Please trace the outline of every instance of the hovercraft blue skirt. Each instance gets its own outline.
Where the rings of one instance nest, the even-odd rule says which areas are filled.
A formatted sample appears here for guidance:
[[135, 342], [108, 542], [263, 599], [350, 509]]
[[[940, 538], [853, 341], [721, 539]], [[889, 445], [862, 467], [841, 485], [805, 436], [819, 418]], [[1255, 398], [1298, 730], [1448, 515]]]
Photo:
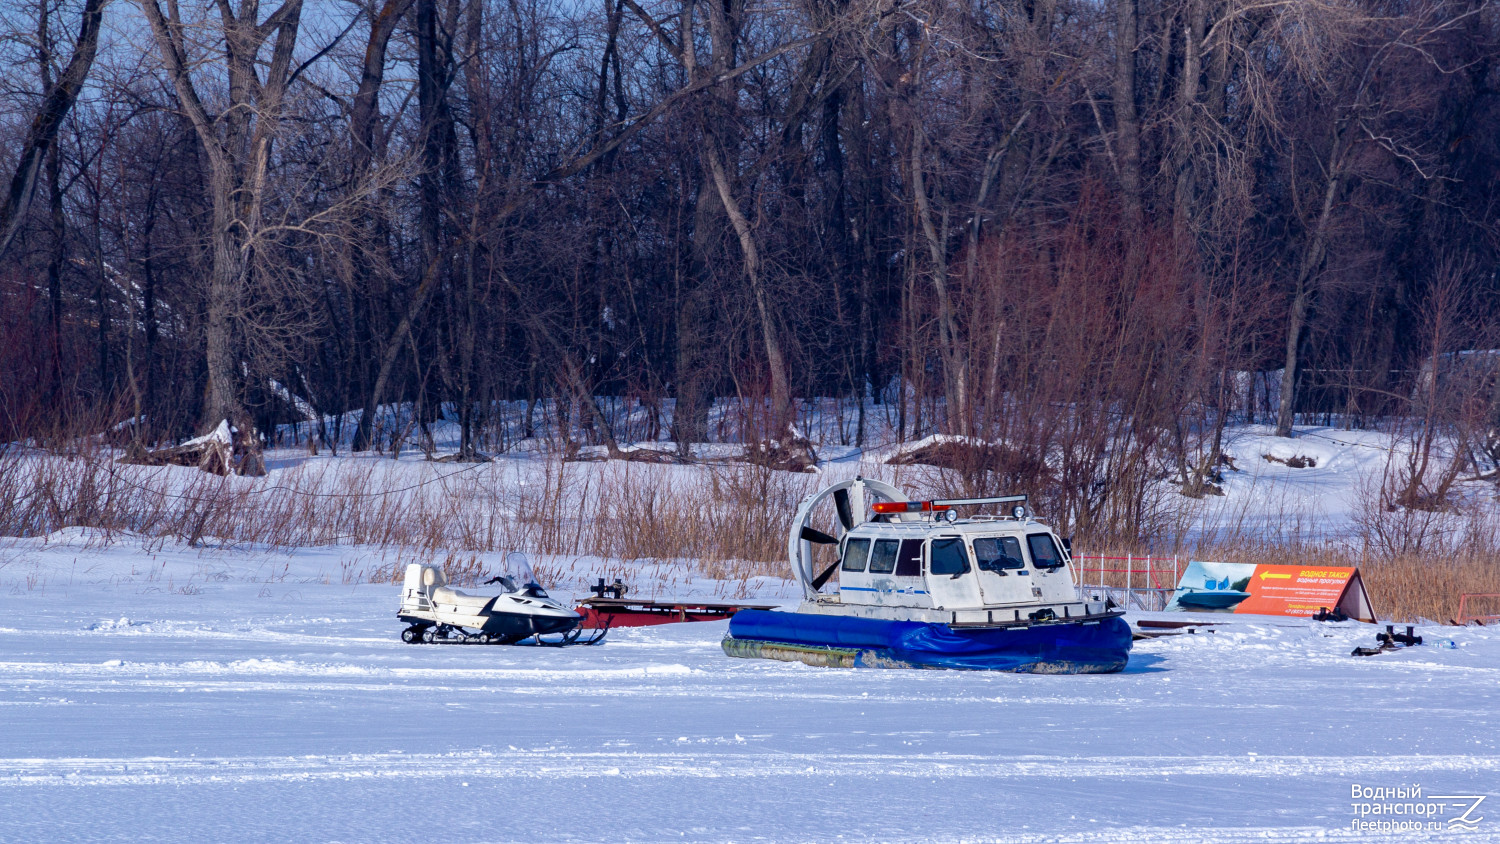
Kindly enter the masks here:
[[834, 667], [933, 668], [974, 669], [1051, 674], [1110, 673], [1124, 669], [1133, 638], [1128, 623], [1119, 616], [1080, 622], [1050, 622], [1021, 627], [997, 628], [953, 628], [946, 624], [872, 619], [807, 613], [743, 610], [732, 616], [728, 635], [721, 644], [728, 656], [774, 659]]

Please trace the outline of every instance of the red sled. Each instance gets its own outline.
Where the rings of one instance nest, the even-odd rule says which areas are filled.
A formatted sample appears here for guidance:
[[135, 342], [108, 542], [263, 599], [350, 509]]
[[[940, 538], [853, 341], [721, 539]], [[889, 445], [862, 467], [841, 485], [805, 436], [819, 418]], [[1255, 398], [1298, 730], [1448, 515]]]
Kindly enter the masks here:
[[580, 628], [597, 629], [609, 629], [619, 627], [641, 627], [675, 623], [724, 620], [731, 618], [738, 611], [748, 609], [767, 610], [774, 609], [776, 605], [757, 605], [681, 600], [625, 599], [626, 587], [617, 580], [612, 586], [606, 586], [601, 579], [598, 585], [591, 588], [595, 596], [582, 600], [574, 610], [582, 617]]

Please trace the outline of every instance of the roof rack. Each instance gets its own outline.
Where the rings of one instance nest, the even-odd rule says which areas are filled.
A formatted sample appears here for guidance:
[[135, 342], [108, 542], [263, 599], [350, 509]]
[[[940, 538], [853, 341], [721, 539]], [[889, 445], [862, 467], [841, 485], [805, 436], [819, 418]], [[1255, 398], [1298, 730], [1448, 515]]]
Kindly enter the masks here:
[[990, 504], [999, 504], [1017, 502], [1027, 502], [1028, 496], [1024, 494], [994, 497], [936, 500], [929, 502], [935, 506], [983, 505]]

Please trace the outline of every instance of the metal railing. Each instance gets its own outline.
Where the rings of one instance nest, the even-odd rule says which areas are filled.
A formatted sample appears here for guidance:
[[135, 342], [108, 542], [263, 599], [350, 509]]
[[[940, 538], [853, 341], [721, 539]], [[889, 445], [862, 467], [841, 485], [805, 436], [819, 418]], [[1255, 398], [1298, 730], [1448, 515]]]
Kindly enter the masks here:
[[[1144, 611], [1162, 611], [1170, 602], [1180, 576], [1180, 565], [1178, 557], [1080, 555], [1072, 556], [1076, 587], [1086, 594], [1110, 598], [1117, 604], [1126, 608]], [[1086, 561], [1097, 561], [1098, 565], [1089, 567]]]

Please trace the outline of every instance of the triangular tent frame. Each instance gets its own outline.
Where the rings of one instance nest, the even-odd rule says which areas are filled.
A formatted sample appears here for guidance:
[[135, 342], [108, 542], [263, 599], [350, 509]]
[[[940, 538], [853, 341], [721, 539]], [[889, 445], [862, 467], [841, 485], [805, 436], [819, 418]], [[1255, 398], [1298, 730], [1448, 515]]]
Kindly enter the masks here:
[[1346, 583], [1337, 603], [1337, 608], [1350, 618], [1363, 622], [1373, 623], [1377, 621], [1369, 596], [1363, 584], [1359, 570], [1356, 568]]

